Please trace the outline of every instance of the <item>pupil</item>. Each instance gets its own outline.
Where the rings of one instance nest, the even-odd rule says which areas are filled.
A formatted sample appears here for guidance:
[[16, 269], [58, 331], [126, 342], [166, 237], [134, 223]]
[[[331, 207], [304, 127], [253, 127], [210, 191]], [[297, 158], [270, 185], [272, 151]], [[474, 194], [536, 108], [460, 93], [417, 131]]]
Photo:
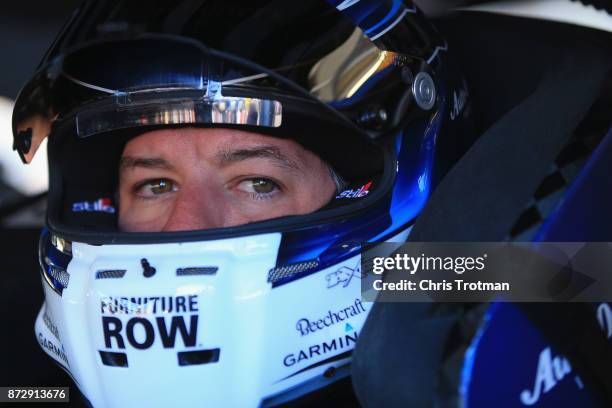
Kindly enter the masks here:
[[273, 189], [273, 187], [272, 183], [271, 183], [266, 180], [262, 179], [258, 179], [253, 181], [253, 186], [254, 190], [258, 193], [270, 193]]
[[159, 180], [152, 188], [153, 192], [158, 194], [160, 193], [164, 193], [170, 190], [168, 189], [169, 185], [170, 184], [163, 180]]

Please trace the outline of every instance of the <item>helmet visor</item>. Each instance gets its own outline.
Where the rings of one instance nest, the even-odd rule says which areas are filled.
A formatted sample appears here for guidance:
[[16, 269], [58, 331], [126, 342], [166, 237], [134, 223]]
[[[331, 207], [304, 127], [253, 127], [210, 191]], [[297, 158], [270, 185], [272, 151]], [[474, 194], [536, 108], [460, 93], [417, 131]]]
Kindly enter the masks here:
[[[53, 122], [68, 118], [74, 119], [77, 136], [81, 138], [110, 131], [141, 126], [192, 124], [235, 125], [278, 128], [282, 124], [283, 104], [271, 94], [298, 95], [340, 121], [344, 119], [306, 93], [294, 86], [273, 71], [255, 69], [212, 54], [195, 41], [152, 34], [138, 39], [100, 42], [83, 47], [54, 60], [40, 71], [21, 93], [16, 105], [13, 122], [17, 147], [26, 163], [31, 160], [40, 142], [50, 134]], [[30, 139], [22, 143], [19, 139], [26, 136]], [[349, 127], [357, 128], [344, 120]]]

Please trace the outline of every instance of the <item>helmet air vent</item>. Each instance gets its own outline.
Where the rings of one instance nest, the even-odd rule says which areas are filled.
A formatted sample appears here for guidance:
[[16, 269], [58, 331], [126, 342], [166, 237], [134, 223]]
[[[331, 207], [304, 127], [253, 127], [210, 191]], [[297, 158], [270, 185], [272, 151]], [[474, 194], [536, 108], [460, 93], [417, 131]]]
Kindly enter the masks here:
[[176, 269], [176, 275], [179, 276], [208, 275], [213, 275], [217, 273], [219, 267], [213, 266], [197, 266], [193, 267], [185, 267]]
[[123, 278], [127, 270], [123, 269], [113, 269], [111, 270], [100, 270], [96, 272], [96, 274], [95, 278], [98, 279], [118, 279]]
[[319, 264], [318, 260], [310, 260], [308, 261], [300, 262], [282, 266], [273, 268], [269, 271], [268, 278], [268, 282], [275, 284], [279, 281], [289, 278], [297, 274], [301, 274], [317, 267]]
[[49, 259], [47, 259], [48, 265], [47, 271], [48, 275], [60, 285], [64, 289], [68, 287], [70, 275], [61, 267], [52, 263]]

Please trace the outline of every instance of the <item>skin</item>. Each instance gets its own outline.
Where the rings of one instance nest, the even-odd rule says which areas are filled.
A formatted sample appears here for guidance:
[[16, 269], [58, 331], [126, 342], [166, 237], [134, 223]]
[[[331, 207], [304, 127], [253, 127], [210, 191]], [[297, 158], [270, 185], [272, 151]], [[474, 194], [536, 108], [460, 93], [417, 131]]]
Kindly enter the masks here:
[[335, 186], [327, 166], [318, 156], [292, 141], [232, 129], [214, 128], [182, 128], [150, 131], [127, 142], [121, 158], [119, 176], [119, 226], [121, 230], [131, 232], [150, 232], [194, 230], [235, 226], [278, 217], [311, 213], [325, 205], [335, 193]]

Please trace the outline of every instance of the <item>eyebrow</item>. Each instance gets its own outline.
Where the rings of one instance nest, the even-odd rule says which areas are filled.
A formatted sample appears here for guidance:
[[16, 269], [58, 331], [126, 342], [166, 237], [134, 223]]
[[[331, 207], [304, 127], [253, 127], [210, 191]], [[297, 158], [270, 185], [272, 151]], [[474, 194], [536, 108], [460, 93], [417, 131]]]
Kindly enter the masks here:
[[120, 159], [119, 167], [120, 171], [131, 169], [138, 167], [153, 169], [159, 169], [172, 170], [175, 168], [171, 163], [164, 159], [159, 157], [139, 157], [125, 156]]
[[280, 167], [299, 172], [303, 172], [302, 168], [294, 161], [282, 154], [281, 150], [277, 147], [272, 145], [263, 145], [250, 148], [227, 150], [218, 153], [217, 156], [219, 162], [223, 166], [250, 159], [255, 158], [263, 158], [271, 161], [276, 165]]

